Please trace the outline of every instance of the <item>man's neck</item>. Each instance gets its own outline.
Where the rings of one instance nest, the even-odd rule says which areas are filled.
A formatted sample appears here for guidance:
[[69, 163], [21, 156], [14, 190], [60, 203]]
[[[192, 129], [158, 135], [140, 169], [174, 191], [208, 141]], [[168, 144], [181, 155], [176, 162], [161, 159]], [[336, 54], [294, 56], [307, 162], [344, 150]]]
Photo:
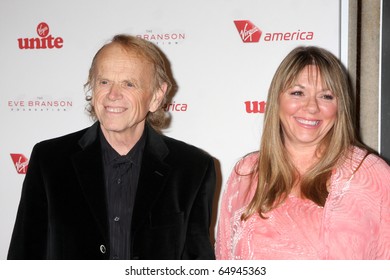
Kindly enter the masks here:
[[110, 131], [106, 130], [103, 126], [101, 126], [102, 132], [105, 138], [112, 148], [121, 155], [126, 155], [134, 146], [139, 140], [141, 137], [144, 131], [145, 127], [143, 126], [142, 125], [142, 129], [128, 130], [122, 132]]

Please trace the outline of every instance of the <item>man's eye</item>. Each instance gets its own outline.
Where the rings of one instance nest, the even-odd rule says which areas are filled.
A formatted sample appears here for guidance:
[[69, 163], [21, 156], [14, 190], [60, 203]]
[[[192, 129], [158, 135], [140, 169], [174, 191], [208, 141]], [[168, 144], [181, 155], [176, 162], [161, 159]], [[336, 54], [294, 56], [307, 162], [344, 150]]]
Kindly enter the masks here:
[[98, 84], [101, 85], [107, 85], [110, 83], [106, 80], [99, 80]]
[[134, 86], [133, 83], [129, 82], [124, 82], [124, 86], [129, 88]]

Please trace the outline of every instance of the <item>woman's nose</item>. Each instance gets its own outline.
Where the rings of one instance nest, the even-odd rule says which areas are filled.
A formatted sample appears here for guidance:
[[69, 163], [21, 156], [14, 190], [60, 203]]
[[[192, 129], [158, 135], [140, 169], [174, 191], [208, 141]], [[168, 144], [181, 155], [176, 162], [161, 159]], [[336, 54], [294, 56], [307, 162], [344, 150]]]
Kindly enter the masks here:
[[318, 102], [317, 101], [316, 96], [310, 96], [306, 102], [305, 107], [305, 108], [309, 113], [313, 114], [318, 112], [319, 110]]

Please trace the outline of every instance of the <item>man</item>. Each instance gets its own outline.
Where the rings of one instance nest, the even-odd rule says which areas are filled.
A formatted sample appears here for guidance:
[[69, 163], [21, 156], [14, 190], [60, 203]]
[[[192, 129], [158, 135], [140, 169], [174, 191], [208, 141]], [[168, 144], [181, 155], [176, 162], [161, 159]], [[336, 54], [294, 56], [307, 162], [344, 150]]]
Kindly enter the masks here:
[[157, 48], [150, 42], [127, 35], [117, 35], [97, 52], [92, 62], [86, 87], [93, 93], [86, 99], [90, 101], [90, 113], [98, 121], [87, 129], [64, 136], [39, 143], [33, 149], [23, 187], [22, 194], [8, 255], [8, 259], [213, 259], [214, 255], [209, 236], [212, 202], [215, 185], [215, 172], [213, 160], [209, 155], [192, 146], [157, 133], [153, 127], [160, 125], [164, 113], [161, 107], [171, 86], [163, 60]]

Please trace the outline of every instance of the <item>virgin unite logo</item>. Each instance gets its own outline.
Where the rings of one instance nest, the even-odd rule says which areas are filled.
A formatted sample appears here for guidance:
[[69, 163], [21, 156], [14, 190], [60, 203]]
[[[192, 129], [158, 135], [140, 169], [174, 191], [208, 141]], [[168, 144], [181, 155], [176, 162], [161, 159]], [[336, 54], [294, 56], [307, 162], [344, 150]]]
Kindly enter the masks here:
[[10, 154], [14, 164], [16, 170], [18, 174], [26, 174], [28, 167], [29, 162], [27, 158], [22, 154], [12, 154], [12, 153]]
[[32, 38], [19, 38], [17, 39], [19, 48], [22, 49], [59, 49], [63, 47], [63, 38], [59, 37], [54, 37], [50, 34], [49, 33], [50, 29], [47, 23], [43, 22], [42, 22], [37, 25], [36, 31], [38, 35], [38, 37]]

